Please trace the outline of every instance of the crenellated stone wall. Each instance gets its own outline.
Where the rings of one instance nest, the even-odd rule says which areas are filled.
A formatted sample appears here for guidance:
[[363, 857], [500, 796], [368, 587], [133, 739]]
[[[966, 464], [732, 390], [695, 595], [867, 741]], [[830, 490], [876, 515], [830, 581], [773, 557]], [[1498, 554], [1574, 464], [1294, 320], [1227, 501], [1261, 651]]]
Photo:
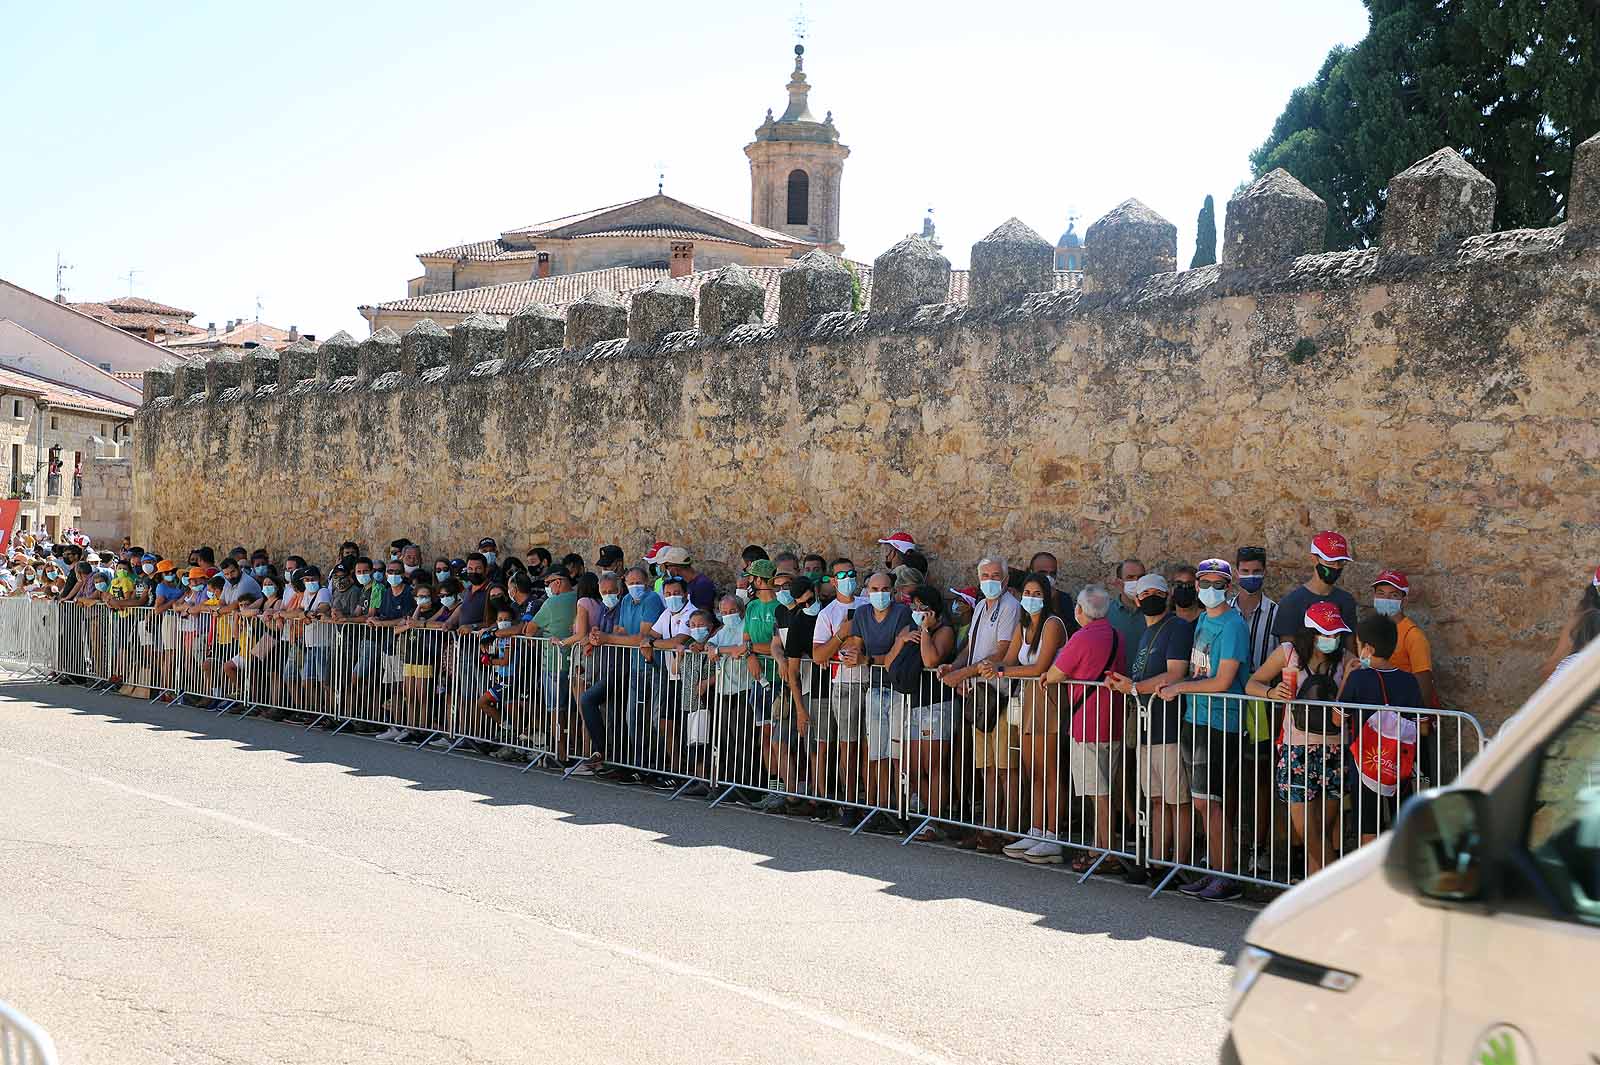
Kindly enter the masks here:
[[[487, 533], [518, 549], [537, 542], [587, 553], [612, 540], [634, 553], [656, 538], [685, 543], [706, 559], [732, 559], [749, 542], [877, 559], [876, 537], [906, 527], [926, 545], [945, 584], [991, 548], [1019, 558], [1050, 548], [1074, 581], [1105, 578], [1123, 555], [1165, 565], [1264, 542], [1271, 555], [1268, 592], [1279, 597], [1309, 572], [1308, 538], [1322, 527], [1346, 532], [1357, 555], [1345, 583], [1366, 605], [1375, 572], [1393, 566], [1412, 575], [1411, 611], [1433, 640], [1446, 699], [1496, 721], [1517, 705], [1600, 554], [1600, 423], [1600, 201], [1584, 199], [1563, 227], [1487, 234], [1477, 173], [1451, 152], [1397, 177], [1380, 248], [1303, 255], [1320, 230], [1312, 195], [1285, 173], [1262, 178], [1231, 202], [1221, 265], [1173, 273], [1175, 231], [1135, 200], [1097, 222], [1085, 291], [1021, 294], [1041, 259], [1037, 235], [1010, 221], [974, 249], [969, 305], [924, 303], [947, 267], [934, 249], [904, 241], [875, 264], [894, 283], [892, 304], [854, 314], [838, 265], [819, 254], [795, 262], [781, 287], [781, 326], [757, 325], [759, 294], [737, 268], [701, 289], [697, 306], [670, 284], [623, 301], [604, 293], [569, 308], [565, 332], [549, 308], [531, 308], [508, 323], [478, 317], [447, 332], [429, 323], [360, 344], [345, 336], [231, 367], [148, 374], [136, 434], [134, 539], [176, 553], [195, 543], [249, 543], [328, 556], [348, 536], [371, 545], [402, 534], [451, 551]], [[1596, 180], [1600, 151], [1580, 151], [1574, 182]]]

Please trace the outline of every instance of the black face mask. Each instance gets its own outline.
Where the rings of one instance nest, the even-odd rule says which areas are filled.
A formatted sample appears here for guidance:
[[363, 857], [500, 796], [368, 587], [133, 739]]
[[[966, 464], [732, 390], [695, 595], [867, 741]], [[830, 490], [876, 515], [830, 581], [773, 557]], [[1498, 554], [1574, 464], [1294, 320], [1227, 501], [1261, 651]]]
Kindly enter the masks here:
[[1175, 582], [1172, 586], [1171, 601], [1174, 606], [1181, 608], [1187, 608], [1195, 606], [1198, 602], [1197, 590], [1194, 585], [1182, 582]]
[[465, 578], [470, 584], [479, 585], [485, 582], [487, 578], [487, 574], [469, 572], [465, 574]]
[[541, 576], [544, 572], [545, 568], [542, 564], [530, 564], [528, 568], [528, 572], [530, 576], [535, 577]]
[[1151, 617], [1158, 617], [1165, 612], [1168, 604], [1168, 597], [1156, 595], [1145, 598], [1139, 602], [1139, 609], [1144, 616]]
[[1342, 569], [1337, 569], [1318, 563], [1316, 566], [1316, 571], [1319, 578], [1326, 583], [1330, 585], [1336, 584], [1342, 575]]

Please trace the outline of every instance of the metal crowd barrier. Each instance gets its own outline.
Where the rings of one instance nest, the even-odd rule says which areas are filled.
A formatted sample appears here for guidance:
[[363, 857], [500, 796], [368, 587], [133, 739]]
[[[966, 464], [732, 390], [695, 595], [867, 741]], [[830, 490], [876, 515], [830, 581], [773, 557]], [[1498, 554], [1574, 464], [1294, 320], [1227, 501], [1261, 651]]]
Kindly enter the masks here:
[[6, 1002], [0, 1001], [0, 1061], [7, 1065], [57, 1065], [59, 1059], [52, 1039], [45, 1030]]
[[1113, 863], [1151, 867], [1157, 893], [1180, 878], [1215, 874], [1268, 887], [1287, 887], [1389, 828], [1408, 794], [1452, 780], [1486, 742], [1477, 720], [1460, 711], [1268, 700], [1238, 695], [1189, 696], [1181, 705], [1119, 694], [1100, 683], [973, 677], [955, 688], [930, 669], [897, 685], [883, 666], [846, 667], [698, 650], [660, 651], [628, 646], [275, 614], [192, 613], [12, 599], [0, 600], [0, 665], [33, 675], [68, 677], [127, 695], [341, 730], [354, 725], [393, 740], [450, 751], [463, 747], [563, 773], [636, 778], [678, 796], [747, 802], [763, 810], [836, 819], [851, 829], [902, 833], [905, 843], [956, 836], [1043, 865], [1070, 861], [1083, 878]]

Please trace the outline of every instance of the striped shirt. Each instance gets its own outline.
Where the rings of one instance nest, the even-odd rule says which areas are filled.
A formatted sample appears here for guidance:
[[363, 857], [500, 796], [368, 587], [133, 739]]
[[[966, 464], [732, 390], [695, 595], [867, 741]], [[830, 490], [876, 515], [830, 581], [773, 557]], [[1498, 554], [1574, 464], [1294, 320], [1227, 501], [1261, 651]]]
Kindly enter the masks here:
[[1278, 603], [1263, 593], [1254, 612], [1248, 615], [1240, 608], [1236, 595], [1232, 603], [1235, 610], [1239, 612], [1246, 622], [1249, 630], [1250, 661], [1245, 664], [1245, 674], [1246, 678], [1262, 665], [1276, 648], [1280, 640], [1271, 634], [1278, 614]]

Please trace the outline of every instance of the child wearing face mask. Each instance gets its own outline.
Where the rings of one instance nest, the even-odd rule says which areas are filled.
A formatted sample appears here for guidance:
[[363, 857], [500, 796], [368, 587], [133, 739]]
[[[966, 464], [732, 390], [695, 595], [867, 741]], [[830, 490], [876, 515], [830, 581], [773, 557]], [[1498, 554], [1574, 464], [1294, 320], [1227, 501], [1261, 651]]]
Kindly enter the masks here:
[[[1431, 717], [1421, 713], [1361, 711], [1361, 721], [1352, 723], [1355, 742], [1351, 747], [1351, 757], [1357, 767], [1356, 780], [1359, 785], [1355, 812], [1363, 844], [1373, 841], [1380, 831], [1392, 826], [1400, 804], [1416, 790], [1416, 765], [1409, 774], [1402, 770], [1398, 784], [1388, 787], [1368, 776], [1363, 765], [1363, 747], [1388, 748], [1391, 758], [1399, 754], [1402, 744], [1409, 747], [1413, 760], [1418, 739], [1430, 729]], [[1339, 699], [1349, 703], [1415, 709], [1424, 706], [1422, 690], [1413, 675], [1394, 666], [1390, 660], [1398, 645], [1398, 630], [1392, 618], [1378, 613], [1363, 619], [1356, 628], [1355, 639], [1360, 667], [1347, 674]]]

